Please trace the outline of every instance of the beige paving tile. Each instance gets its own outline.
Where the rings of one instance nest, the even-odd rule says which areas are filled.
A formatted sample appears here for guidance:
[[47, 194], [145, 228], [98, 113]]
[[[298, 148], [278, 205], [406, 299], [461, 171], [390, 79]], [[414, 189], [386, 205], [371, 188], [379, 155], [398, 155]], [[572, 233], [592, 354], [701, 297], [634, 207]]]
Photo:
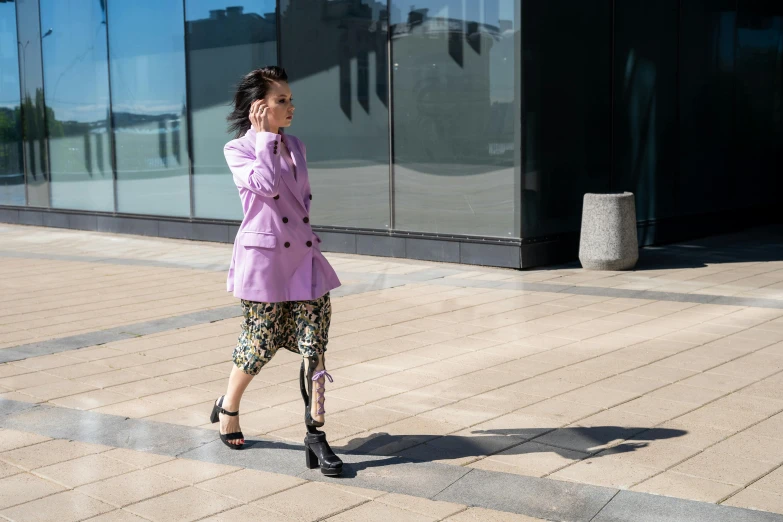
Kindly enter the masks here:
[[376, 502], [369, 502], [326, 519], [331, 522], [388, 522], [392, 521], [429, 522], [436, 522], [438, 518], [417, 513], [399, 508], [394, 506]]
[[128, 506], [126, 510], [149, 520], [157, 522], [169, 522], [175, 520], [179, 522], [188, 522], [200, 519], [237, 506], [241, 503], [236, 500], [216, 494], [207, 494], [202, 490], [191, 487], [186, 488], [175, 491]]
[[224, 465], [184, 459], [176, 459], [149, 468], [150, 471], [192, 485], [224, 475], [238, 471], [240, 468]]
[[246, 469], [241, 470], [199, 483], [196, 488], [233, 498], [244, 503], [248, 503], [300, 485], [305, 483], [303, 479], [276, 474]]
[[123, 474], [134, 470], [134, 466], [97, 454], [99, 455], [89, 455], [60, 463], [36, 469], [34, 473], [39, 476], [71, 488]]
[[[617, 445], [598, 454], [598, 456], [605, 460], [621, 462], [638, 465], [663, 471], [696, 455], [700, 449], [680, 444], [679, 439], [674, 439], [646, 440], [632, 439]], [[649, 438], [642, 434], [639, 438], [644, 439]]]
[[127, 369], [122, 370], [106, 371], [82, 377], [75, 378], [75, 380], [99, 388], [106, 388], [141, 380], [146, 380], [148, 376]]
[[631, 490], [641, 492], [680, 498], [697, 501], [714, 503], [724, 498], [736, 490], [737, 486], [722, 483], [702, 478], [685, 475], [675, 472], [667, 471], [651, 478], [631, 488]]
[[0, 478], [4, 478], [21, 473], [23, 473], [23, 469], [13, 465], [7, 463], [0, 460]]
[[388, 493], [376, 499], [374, 503], [380, 503], [399, 508], [411, 512], [431, 517], [440, 520], [465, 510], [465, 506], [453, 503], [439, 501], [435, 501], [418, 497], [393, 493]]
[[772, 493], [779, 494], [783, 489], [783, 468], [779, 467], [759, 480], [751, 484], [749, 488]]
[[779, 493], [773, 493], [751, 489], [745, 489], [722, 503], [724, 505], [752, 509], [775, 513], [783, 514], [783, 496]]
[[112, 458], [131, 465], [137, 468], [146, 468], [174, 460], [174, 457], [159, 455], [153, 453], [137, 451], [121, 448], [116, 448], [102, 454], [103, 456]]
[[242, 505], [242, 506], [222, 512], [201, 520], [200, 522], [301, 522], [300, 520], [286, 516], [282, 514], [266, 511], [255, 505]]
[[34, 372], [10, 376], [0, 379], [0, 387], [15, 391], [28, 388], [34, 388], [46, 385], [51, 385], [68, 381], [44, 372]]
[[113, 404], [94, 409], [95, 412], [132, 418], [141, 418], [146, 417], [167, 411], [172, 409], [165, 405], [152, 403], [142, 399], [135, 399]]
[[146, 396], [177, 389], [183, 387], [181, 385], [167, 381], [156, 377], [140, 380], [135, 380], [127, 383], [109, 387], [108, 391], [125, 395], [135, 398], [140, 398]]
[[742, 486], [770, 471], [775, 466], [771, 464], [726, 454], [725, 452], [718, 451], [711, 448], [695, 456], [672, 469], [672, 471], [693, 476], [719, 481], [724, 483]]
[[86, 522], [145, 522], [145, 520], [124, 510], [118, 509], [86, 520]]
[[0, 514], [16, 522], [77, 522], [113, 510], [111, 506], [74, 491], [67, 491], [0, 511]]
[[[257, 506], [264, 510], [282, 514], [296, 519], [308, 521], [327, 518], [330, 516], [367, 502], [368, 498], [343, 491], [324, 484], [310, 482], [303, 485], [276, 494], [250, 504], [252, 506]], [[303, 503], [302, 499], [309, 499]]]
[[126, 401], [128, 400], [128, 396], [115, 393], [105, 390], [97, 390], [93, 389], [92, 391], [55, 399], [48, 401], [53, 404], [67, 408], [83, 410], [88, 410], [97, 408]]
[[718, 452], [722, 452], [726, 454], [774, 464], [779, 464], [783, 463], [783, 445], [781, 445], [780, 440], [759, 435], [752, 432], [745, 431], [737, 434], [717, 444], [711, 449]]
[[49, 437], [42, 436], [37, 434], [8, 429], [0, 430], [0, 452], [4, 452], [15, 449], [51, 440]]
[[117, 507], [121, 507], [136, 503], [149, 498], [173, 491], [187, 486], [186, 483], [145, 470], [137, 470], [129, 473], [79, 487], [77, 491]]
[[96, 389], [91, 386], [78, 382], [65, 380], [61, 382], [46, 384], [30, 388], [24, 388], [19, 392], [44, 400], [49, 400], [81, 393]]
[[371, 429], [380, 426], [386, 425], [403, 419], [409, 416], [408, 414], [372, 405], [364, 405], [336, 413], [330, 415], [330, 420], [343, 424], [354, 426], [364, 429]]
[[68, 440], [56, 439], [0, 453], [0, 459], [26, 470], [30, 470], [89, 455], [103, 452], [109, 450], [109, 447], [95, 444], [89, 444]]
[[658, 473], [655, 469], [624, 462], [612, 461], [600, 458], [591, 458], [571, 465], [551, 475], [551, 478], [614, 488], [628, 489], [634, 485], [648, 479]]
[[717, 406], [713, 403], [681, 416], [676, 420], [686, 423], [698, 424], [735, 432], [742, 430], [768, 417], [764, 414], [748, 410], [731, 410]]
[[27, 473], [23, 473], [0, 479], [0, 509], [6, 508], [16, 505], [21, 504], [59, 492], [64, 489], [62, 486]]
[[696, 405], [703, 405], [716, 399], [724, 395], [724, 392], [720, 391], [684, 385], [679, 383], [675, 383], [656, 390], [649, 393], [647, 397], [690, 403]]
[[445, 522], [543, 522], [543, 519], [539, 519], [500, 511], [496, 511], [482, 508], [471, 508], [445, 519]]
[[554, 399], [547, 399], [532, 405], [526, 406], [516, 411], [516, 413], [524, 415], [530, 415], [536, 417], [552, 419], [554, 424], [561, 425], [567, 424], [589, 416], [602, 410], [600, 407], [562, 400], [556, 398]]

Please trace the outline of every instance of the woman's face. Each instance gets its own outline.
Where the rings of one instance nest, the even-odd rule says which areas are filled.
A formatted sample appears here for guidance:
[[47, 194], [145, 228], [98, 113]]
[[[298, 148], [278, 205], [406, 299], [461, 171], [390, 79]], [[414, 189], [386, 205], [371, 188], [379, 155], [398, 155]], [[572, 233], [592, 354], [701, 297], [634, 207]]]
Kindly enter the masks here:
[[295, 109], [294, 106], [291, 91], [287, 82], [273, 82], [264, 101], [268, 108], [268, 117], [271, 125], [278, 127], [290, 127]]

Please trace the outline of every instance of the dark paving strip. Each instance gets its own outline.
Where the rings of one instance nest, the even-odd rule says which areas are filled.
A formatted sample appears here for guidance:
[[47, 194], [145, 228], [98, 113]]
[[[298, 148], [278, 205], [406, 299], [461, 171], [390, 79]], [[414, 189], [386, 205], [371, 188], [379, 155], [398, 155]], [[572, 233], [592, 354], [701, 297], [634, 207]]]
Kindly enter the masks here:
[[88, 347], [131, 338], [213, 322], [240, 316], [242, 311], [238, 305], [205, 310], [182, 315], [143, 322], [83, 334], [16, 346], [0, 350], [0, 363], [10, 362], [38, 356], [51, 354]]
[[596, 296], [616, 298], [627, 298], [675, 302], [685, 302], [701, 304], [713, 304], [749, 307], [783, 309], [783, 300], [759, 298], [751, 298], [691, 293], [662, 292], [650, 290], [633, 290], [599, 287], [581, 286], [547, 283], [523, 282], [481, 281], [454, 279], [439, 279], [428, 282], [435, 284], [464, 287], [541, 292]]
[[343, 477], [336, 479], [323, 476], [316, 470], [305, 470], [303, 445], [267, 440], [254, 440], [244, 451], [231, 451], [222, 444], [214, 431], [64, 408], [0, 399], [0, 428], [36, 433], [45, 436], [240, 467], [293, 476], [313, 481], [334, 482], [352, 486], [437, 500], [447, 501], [557, 521], [591, 522], [783, 522], [783, 516], [770, 513], [560, 481], [478, 470], [457, 466], [392, 457], [352, 454], [344, 455], [345, 466]]

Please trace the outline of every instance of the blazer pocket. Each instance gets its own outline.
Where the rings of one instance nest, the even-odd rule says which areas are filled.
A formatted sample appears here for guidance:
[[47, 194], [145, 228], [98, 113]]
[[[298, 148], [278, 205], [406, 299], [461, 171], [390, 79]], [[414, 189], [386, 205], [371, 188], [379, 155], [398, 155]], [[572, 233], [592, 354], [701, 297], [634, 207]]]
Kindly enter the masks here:
[[275, 235], [270, 233], [244, 231], [240, 235], [240, 244], [247, 247], [267, 248], [272, 249], [276, 247], [277, 239]]

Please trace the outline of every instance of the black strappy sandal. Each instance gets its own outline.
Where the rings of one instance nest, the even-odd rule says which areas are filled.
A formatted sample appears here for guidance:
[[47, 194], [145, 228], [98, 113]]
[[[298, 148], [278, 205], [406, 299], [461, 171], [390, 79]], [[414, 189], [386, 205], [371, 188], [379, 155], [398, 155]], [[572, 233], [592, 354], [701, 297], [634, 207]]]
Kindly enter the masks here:
[[[219, 423], [219, 414], [224, 414], [230, 416], [237, 416], [240, 411], [230, 412], [222, 408], [222, 404], [225, 396], [221, 396], [215, 403], [209, 420], [213, 423]], [[225, 434], [220, 433], [220, 438], [225, 445], [234, 450], [238, 450], [243, 448], [245, 444], [233, 444], [228, 441], [245, 439], [241, 431], [233, 433]]]

